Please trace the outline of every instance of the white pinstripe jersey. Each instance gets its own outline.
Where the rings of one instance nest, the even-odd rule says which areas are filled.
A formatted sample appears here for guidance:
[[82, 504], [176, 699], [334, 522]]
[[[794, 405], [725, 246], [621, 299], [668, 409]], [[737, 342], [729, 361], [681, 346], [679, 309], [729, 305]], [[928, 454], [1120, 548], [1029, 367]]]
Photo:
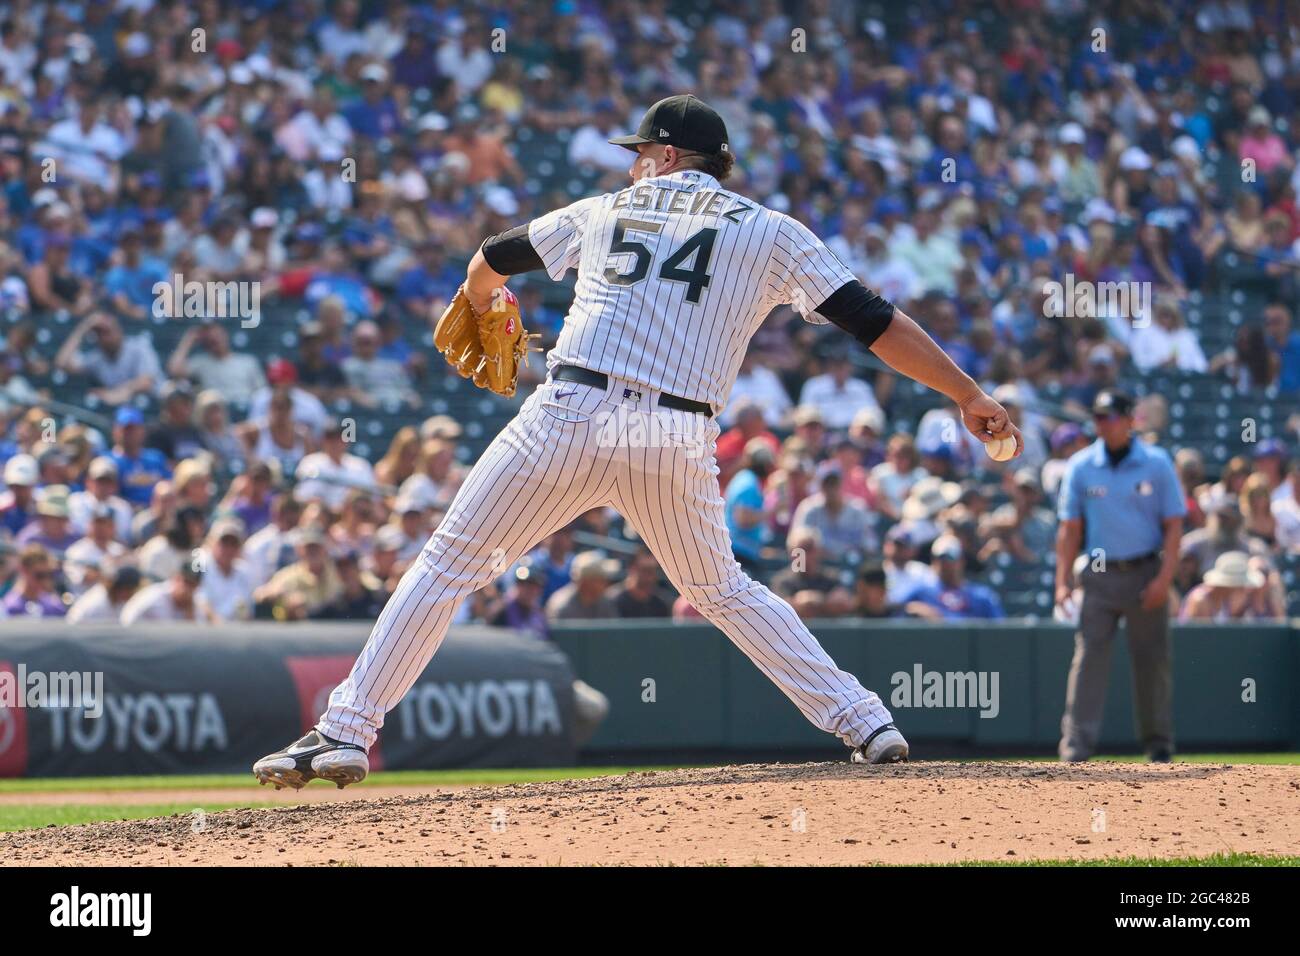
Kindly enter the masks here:
[[827, 321], [812, 310], [855, 276], [812, 232], [794, 219], [723, 188], [715, 178], [694, 169], [643, 180], [617, 192], [585, 199], [530, 222], [529, 239], [552, 278], [558, 280], [572, 267], [578, 271], [574, 300], [547, 365], [572, 364], [641, 383], [652, 389], [708, 403], [720, 410], [726, 403], [750, 338], [775, 305], [792, 303], [808, 321], [823, 325]]

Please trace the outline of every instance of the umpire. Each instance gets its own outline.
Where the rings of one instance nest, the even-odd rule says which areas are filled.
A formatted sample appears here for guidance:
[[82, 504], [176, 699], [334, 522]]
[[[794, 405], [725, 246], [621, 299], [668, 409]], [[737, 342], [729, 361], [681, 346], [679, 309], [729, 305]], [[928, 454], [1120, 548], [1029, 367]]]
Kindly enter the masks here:
[[1107, 390], [1097, 394], [1091, 409], [1098, 440], [1070, 457], [1061, 485], [1056, 560], [1056, 604], [1065, 604], [1071, 596], [1070, 571], [1082, 544], [1089, 559], [1079, 578], [1083, 593], [1058, 755], [1065, 761], [1084, 761], [1095, 752], [1103, 713], [1112, 645], [1121, 617], [1125, 621], [1133, 673], [1137, 734], [1150, 761], [1169, 762], [1172, 753], [1171, 662], [1169, 638], [1169, 594], [1178, 555], [1186, 506], [1172, 462], [1165, 451], [1133, 438], [1133, 399], [1119, 391]]

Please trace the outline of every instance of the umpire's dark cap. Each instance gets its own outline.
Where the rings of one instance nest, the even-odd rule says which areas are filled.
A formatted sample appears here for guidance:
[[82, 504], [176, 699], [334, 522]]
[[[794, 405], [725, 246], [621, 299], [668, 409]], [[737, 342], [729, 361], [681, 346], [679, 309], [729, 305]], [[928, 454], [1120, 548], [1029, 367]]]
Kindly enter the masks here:
[[645, 114], [636, 133], [613, 138], [609, 142], [636, 152], [637, 145], [645, 143], [657, 143], [709, 154], [729, 151], [727, 128], [721, 116], [708, 105], [693, 95], [687, 94], [667, 97], [656, 102]]
[[1096, 395], [1092, 404], [1092, 413], [1102, 415], [1113, 414], [1121, 416], [1131, 415], [1134, 407], [1133, 399], [1125, 393], [1114, 390], [1103, 390]]

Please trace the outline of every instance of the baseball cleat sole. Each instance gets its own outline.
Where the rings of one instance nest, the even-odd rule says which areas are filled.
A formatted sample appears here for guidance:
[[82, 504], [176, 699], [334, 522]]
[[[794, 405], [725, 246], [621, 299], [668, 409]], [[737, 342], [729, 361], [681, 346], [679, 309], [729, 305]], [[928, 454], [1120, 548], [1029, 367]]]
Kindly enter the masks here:
[[278, 789], [285, 787], [301, 789], [313, 779], [322, 779], [334, 783], [339, 789], [362, 780], [368, 775], [369, 766], [366, 752], [358, 746], [335, 741], [313, 730], [289, 747], [258, 760], [253, 767], [254, 777], [263, 785], [270, 783]]

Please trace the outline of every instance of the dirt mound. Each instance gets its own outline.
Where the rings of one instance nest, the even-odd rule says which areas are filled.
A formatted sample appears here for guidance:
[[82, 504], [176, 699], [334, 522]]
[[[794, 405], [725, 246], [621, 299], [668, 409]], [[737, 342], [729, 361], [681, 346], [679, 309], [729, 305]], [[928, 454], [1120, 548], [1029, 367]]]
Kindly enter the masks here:
[[386, 864], [524, 865], [563, 864], [829, 864], [910, 863], [1122, 856], [1181, 857], [1221, 852], [1294, 853], [1300, 840], [1300, 767], [1276, 766], [996, 763], [928, 763], [873, 768], [837, 763], [747, 766], [638, 773], [619, 776], [231, 811], [209, 814], [197, 833], [189, 816], [0, 834], [0, 865], [193, 864], [275, 865]]

